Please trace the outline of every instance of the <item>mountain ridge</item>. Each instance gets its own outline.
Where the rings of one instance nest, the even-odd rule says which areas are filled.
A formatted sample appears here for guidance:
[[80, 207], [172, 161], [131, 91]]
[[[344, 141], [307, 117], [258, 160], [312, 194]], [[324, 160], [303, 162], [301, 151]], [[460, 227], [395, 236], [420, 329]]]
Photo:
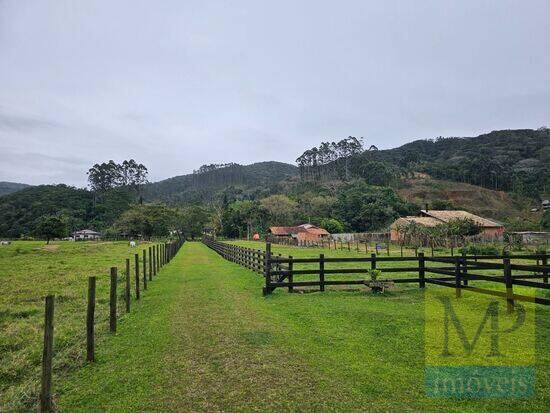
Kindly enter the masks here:
[[0, 181], [0, 196], [2, 196], [10, 194], [21, 190], [25, 188], [30, 187], [30, 185], [26, 184], [13, 182], [5, 181]]

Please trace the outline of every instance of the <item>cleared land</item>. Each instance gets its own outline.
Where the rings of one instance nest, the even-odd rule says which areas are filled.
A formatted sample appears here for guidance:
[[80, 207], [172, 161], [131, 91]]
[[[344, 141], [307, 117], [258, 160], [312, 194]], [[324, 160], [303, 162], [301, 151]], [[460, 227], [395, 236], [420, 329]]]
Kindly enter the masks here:
[[[280, 289], [268, 298], [261, 297], [262, 277], [223, 259], [202, 244], [190, 242], [184, 245], [177, 257], [164, 269], [155, 286], [142, 301], [140, 310], [124, 318], [116, 335], [108, 338], [98, 350], [98, 362], [73, 372], [56, 385], [57, 401], [62, 411], [412, 411], [486, 412], [491, 411], [546, 411], [549, 403], [550, 330], [548, 309], [537, 307], [536, 352], [536, 395], [528, 400], [499, 399], [471, 400], [430, 399], [425, 396], [424, 387], [425, 348], [424, 335], [425, 316], [424, 295], [416, 286], [376, 296], [364, 291], [329, 291], [325, 293], [289, 294]], [[479, 314], [480, 297], [469, 293], [461, 301], [461, 306], [475, 318]]]
[[[35, 406], [39, 392], [44, 318], [44, 296], [54, 293], [56, 297], [55, 320], [55, 361], [54, 382], [71, 370], [84, 364], [85, 354], [85, 342], [87, 277], [97, 275], [96, 329], [99, 340], [108, 327], [109, 268], [117, 265], [121, 282], [126, 260], [143, 248], [130, 248], [127, 242], [56, 242], [46, 246], [44, 242], [21, 241], [0, 248], [0, 411], [27, 411]], [[124, 312], [122, 300], [119, 300], [119, 312]], [[119, 289], [122, 294], [122, 284]]]

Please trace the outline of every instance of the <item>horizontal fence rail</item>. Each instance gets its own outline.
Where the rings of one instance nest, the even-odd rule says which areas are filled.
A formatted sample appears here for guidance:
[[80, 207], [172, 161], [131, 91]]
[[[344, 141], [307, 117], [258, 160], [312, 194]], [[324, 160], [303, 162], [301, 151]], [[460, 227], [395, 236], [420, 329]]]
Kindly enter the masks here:
[[[414, 273], [413, 277], [379, 279], [386, 283], [417, 283], [420, 288], [425, 288], [425, 284], [430, 284], [454, 288], [458, 297], [463, 290], [503, 297], [507, 299], [509, 306], [513, 306], [514, 301], [529, 301], [546, 305], [550, 305], [550, 299], [520, 295], [513, 292], [513, 286], [521, 286], [547, 290], [549, 286], [548, 279], [550, 268], [548, 261], [549, 254], [504, 255], [470, 255], [431, 257], [425, 256], [423, 252], [414, 257], [397, 257], [379, 256], [374, 253], [366, 257], [325, 257], [323, 253], [317, 257], [297, 258], [272, 254], [271, 243], [267, 242], [265, 251], [220, 242], [211, 237], [204, 237], [203, 242], [227, 260], [234, 262], [263, 275], [265, 279], [264, 295], [270, 294], [277, 288], [287, 288], [290, 293], [297, 287], [319, 287], [320, 291], [324, 291], [326, 286], [370, 285], [373, 270], [378, 270], [382, 273]], [[506, 285], [506, 292], [497, 291], [470, 286], [474, 280]], [[334, 279], [340, 276], [364, 275], [360, 278], [352, 279]], [[403, 266], [385, 267], [383, 263], [403, 263]], [[533, 264], [517, 263], [512, 260], [533, 261]], [[343, 266], [332, 268], [338, 264], [350, 265], [349, 269]], [[309, 278], [302, 281], [295, 278], [301, 276]], [[483, 271], [497, 272], [498, 274], [480, 273]]]

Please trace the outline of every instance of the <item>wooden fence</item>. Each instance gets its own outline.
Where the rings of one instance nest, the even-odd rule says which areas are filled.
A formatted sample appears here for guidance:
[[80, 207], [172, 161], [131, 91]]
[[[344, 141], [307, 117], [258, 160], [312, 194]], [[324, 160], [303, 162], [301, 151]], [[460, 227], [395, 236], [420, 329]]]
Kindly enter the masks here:
[[[138, 253], [134, 254], [135, 298], [139, 301], [141, 285], [146, 291], [148, 281], [152, 281], [163, 266], [171, 261], [183, 244], [184, 240], [175, 241], [151, 245], [142, 251], [142, 259]], [[41, 387], [39, 407], [39, 412], [50, 412], [54, 411], [52, 392], [52, 372], [54, 349], [54, 314], [55, 298], [52, 294], [45, 298], [44, 343], [43, 347]], [[126, 259], [123, 279], [119, 276], [118, 268], [113, 266], [110, 270], [109, 316], [109, 331], [115, 333], [117, 328], [117, 319], [120, 315], [118, 304], [118, 287], [121, 283], [124, 287], [124, 293], [120, 296], [124, 297], [124, 307], [126, 312], [130, 312], [131, 292], [131, 275], [130, 259]], [[96, 277], [91, 275], [88, 280], [86, 331], [86, 361], [91, 362], [95, 361], [95, 337]]]
[[[306, 258], [285, 257], [272, 254], [270, 243], [266, 243], [265, 251], [238, 246], [217, 241], [210, 237], [204, 237], [203, 242], [223, 257], [262, 274], [265, 279], [264, 295], [270, 294], [277, 288], [287, 288], [290, 293], [297, 287], [319, 287], [319, 291], [324, 291], [326, 286], [359, 285], [369, 285], [369, 277], [336, 279], [342, 276], [369, 275], [374, 270], [380, 270], [381, 274], [404, 273], [414, 273], [414, 277], [383, 279], [386, 283], [417, 283], [420, 288], [425, 288], [426, 284], [431, 284], [454, 288], [458, 297], [463, 289], [505, 298], [512, 307], [514, 301], [529, 301], [546, 305], [550, 305], [550, 299], [539, 297], [532, 297], [515, 294], [513, 290], [514, 285], [545, 289], [549, 289], [548, 277], [550, 272], [548, 262], [549, 254], [521, 255], [487, 255], [479, 256], [469, 255], [438, 257], [428, 257], [421, 253], [416, 257], [391, 257], [377, 256], [374, 252], [368, 257], [326, 257], [322, 253], [318, 257]], [[470, 281], [486, 281], [506, 285], [506, 292], [492, 290], [470, 286]], [[525, 264], [513, 263], [517, 260], [532, 260], [533, 264]], [[386, 267], [385, 263], [401, 263], [405, 266]], [[481, 273], [488, 271], [497, 271], [499, 275]], [[344, 263], [344, 267], [335, 268], [327, 267]], [[296, 277], [309, 278], [302, 281]]]

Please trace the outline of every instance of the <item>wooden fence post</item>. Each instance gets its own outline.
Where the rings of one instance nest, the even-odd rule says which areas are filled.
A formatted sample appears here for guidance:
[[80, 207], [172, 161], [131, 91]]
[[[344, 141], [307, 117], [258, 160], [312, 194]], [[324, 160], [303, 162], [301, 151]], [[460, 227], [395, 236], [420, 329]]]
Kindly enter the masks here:
[[325, 291], [325, 282], [324, 263], [324, 254], [320, 254], [319, 259], [319, 268], [320, 286], [320, 290], [321, 292]]
[[[549, 279], [548, 275], [548, 271], [547, 269], [543, 269], [543, 282], [546, 284], [548, 284], [548, 279]], [[542, 264], [543, 266], [547, 266], [548, 264], [548, 260], [546, 255], [542, 257]]]
[[461, 258], [462, 264], [462, 269], [464, 277], [463, 278], [463, 284], [464, 286], [468, 286], [468, 280], [467, 276], [468, 272], [467, 262], [466, 251], [463, 251], [461, 255], [462, 255], [462, 260]]
[[454, 261], [455, 267], [454, 271], [455, 279], [455, 292], [456, 298], [460, 298], [461, 296], [461, 272], [460, 274], [461, 269], [460, 262], [460, 258], [456, 256]]
[[289, 269], [288, 281], [289, 283], [288, 292], [293, 292], [293, 284], [292, 286], [293, 280], [293, 257], [291, 256], [289, 256], [288, 271]]
[[156, 265], [156, 247], [154, 244], [152, 247], [152, 260], [153, 276], [156, 276], [157, 272]]
[[130, 260], [128, 257], [126, 260], [125, 281], [125, 295], [126, 313], [130, 312], [131, 284], [130, 264]]
[[117, 316], [117, 267], [111, 267], [110, 280], [110, 311], [109, 324], [111, 332], [116, 332], [117, 322], [116, 318]]
[[374, 270], [377, 268], [376, 257], [376, 253], [371, 253], [371, 269]]
[[512, 313], [514, 310], [513, 287], [512, 271], [511, 266], [510, 258], [506, 257], [503, 260], [503, 264], [504, 276], [506, 287], [506, 291], [507, 309], [508, 313]]
[[419, 288], [425, 288], [425, 260], [424, 253], [421, 252], [418, 257], [419, 271]]
[[95, 307], [96, 285], [96, 277], [88, 277], [88, 292], [87, 315], [87, 346], [86, 344], [87, 352], [87, 361], [91, 362], [95, 361], [95, 345], [94, 336], [95, 314]]
[[139, 254], [136, 253], [134, 256], [135, 260], [135, 283], [136, 295], [136, 299], [139, 300], [140, 298], [140, 280], [139, 261]]
[[142, 252], [142, 256], [143, 274], [143, 289], [146, 290], [147, 290], [147, 277], [146, 258], [146, 252], [145, 248]]
[[160, 267], [160, 253], [159, 255], [160, 248], [158, 243], [155, 247], [156, 251], [156, 274], [158, 274]]
[[40, 412], [53, 412], [52, 397], [52, 370], [53, 348], [54, 326], [54, 295], [48, 295], [45, 299], [45, 313], [44, 336], [42, 364], [41, 390], [40, 397]]
[[271, 292], [271, 243], [267, 242], [266, 245], [265, 257], [264, 272], [265, 279], [264, 296], [270, 294]]
[[150, 247], [148, 247], [149, 265], [149, 281], [152, 281], [153, 279], [152, 261], [152, 248]]

